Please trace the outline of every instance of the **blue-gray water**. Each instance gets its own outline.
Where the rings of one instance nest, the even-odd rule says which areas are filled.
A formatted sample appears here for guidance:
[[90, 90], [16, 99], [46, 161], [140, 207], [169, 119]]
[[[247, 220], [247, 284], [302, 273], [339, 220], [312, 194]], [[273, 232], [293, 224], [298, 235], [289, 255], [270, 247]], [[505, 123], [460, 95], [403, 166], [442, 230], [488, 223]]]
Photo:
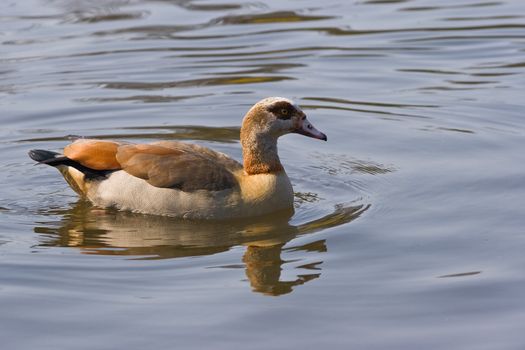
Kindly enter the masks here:
[[[525, 253], [525, 0], [276, 1], [106, 0], [7, 0], [0, 3], [0, 331], [1, 349], [316, 349], [523, 349], [525, 345]], [[135, 142], [175, 139], [201, 143], [240, 159], [238, 128], [244, 112], [260, 98], [277, 95], [294, 98], [315, 125], [329, 136], [327, 143], [290, 134], [279, 141], [280, 155], [296, 190], [296, 213], [290, 222], [277, 217], [220, 224], [194, 223], [101, 210], [79, 200], [53, 168], [33, 165], [26, 152], [34, 148], [60, 150], [72, 135], [127, 140]]]

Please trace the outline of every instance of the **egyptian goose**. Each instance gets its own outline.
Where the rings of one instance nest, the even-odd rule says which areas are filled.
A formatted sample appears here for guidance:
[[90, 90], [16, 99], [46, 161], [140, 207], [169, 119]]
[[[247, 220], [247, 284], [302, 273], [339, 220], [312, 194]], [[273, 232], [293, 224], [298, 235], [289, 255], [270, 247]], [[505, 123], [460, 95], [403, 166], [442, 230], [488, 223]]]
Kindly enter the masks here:
[[293, 211], [293, 190], [289, 179], [280, 162], [277, 151], [277, 138], [291, 132], [327, 141], [327, 137], [310, 123], [301, 109], [289, 99], [278, 97], [271, 97], [259, 101], [248, 111], [243, 120], [240, 134], [244, 166], [224, 154], [198, 145], [173, 141], [161, 141], [148, 144], [135, 144], [123, 142], [89, 139], [79, 139], [65, 147], [63, 154], [44, 150], [31, 150], [28, 155], [35, 161], [56, 167], [68, 183], [78, 194], [87, 198], [96, 206], [149, 214], [163, 215], [191, 219], [223, 219], [256, 216], [282, 210]]

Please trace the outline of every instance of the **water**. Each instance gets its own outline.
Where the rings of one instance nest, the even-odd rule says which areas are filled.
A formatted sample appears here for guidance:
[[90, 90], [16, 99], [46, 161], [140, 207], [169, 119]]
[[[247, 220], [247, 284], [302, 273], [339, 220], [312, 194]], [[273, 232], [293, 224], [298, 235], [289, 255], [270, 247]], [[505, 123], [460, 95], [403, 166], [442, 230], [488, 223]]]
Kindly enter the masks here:
[[[329, 347], [335, 349], [520, 349], [525, 345], [522, 326], [525, 319], [524, 236], [524, 174], [525, 2], [517, 0], [309, 1], [263, 1], [253, 2], [117, 0], [113, 1], [9, 0], [0, 3], [0, 99], [2, 123], [0, 149], [0, 335], [4, 349], [46, 349], [239, 348], [268, 349]], [[54, 169], [34, 165], [25, 153], [32, 148], [60, 150], [72, 135], [138, 142], [171, 139], [197, 142], [241, 159], [238, 132], [242, 116], [255, 101], [273, 95], [294, 98], [330, 140], [326, 143], [293, 135], [280, 139], [280, 155], [296, 191], [296, 212], [291, 220], [276, 216], [221, 224], [195, 223], [101, 210], [78, 199]]]

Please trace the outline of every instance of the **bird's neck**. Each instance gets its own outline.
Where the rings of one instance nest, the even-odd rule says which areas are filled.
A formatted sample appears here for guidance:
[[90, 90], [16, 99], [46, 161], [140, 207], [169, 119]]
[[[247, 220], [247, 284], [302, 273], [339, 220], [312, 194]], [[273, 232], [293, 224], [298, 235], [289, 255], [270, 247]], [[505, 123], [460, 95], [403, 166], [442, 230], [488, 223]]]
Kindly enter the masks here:
[[284, 171], [278, 155], [277, 148], [277, 137], [266, 134], [262, 134], [254, 132], [244, 133], [241, 130], [241, 141], [243, 149], [243, 165], [245, 172], [249, 175], [273, 173]]

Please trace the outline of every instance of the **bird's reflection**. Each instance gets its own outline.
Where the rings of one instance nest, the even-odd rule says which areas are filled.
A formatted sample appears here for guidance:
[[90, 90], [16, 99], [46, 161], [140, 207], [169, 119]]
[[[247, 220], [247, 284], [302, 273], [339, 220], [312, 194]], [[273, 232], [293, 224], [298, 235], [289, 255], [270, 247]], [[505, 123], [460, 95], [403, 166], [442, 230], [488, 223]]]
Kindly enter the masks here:
[[299, 225], [289, 225], [291, 213], [287, 212], [249, 220], [222, 222], [196, 222], [176, 220], [172, 218], [151, 216], [99, 209], [82, 200], [69, 210], [45, 211], [44, 215], [59, 215], [60, 221], [39, 222], [34, 231], [43, 236], [41, 246], [70, 247], [78, 247], [83, 253], [105, 255], [126, 255], [138, 259], [158, 259], [208, 255], [226, 251], [235, 246], [246, 246], [243, 261], [247, 277], [254, 291], [270, 295], [279, 295], [290, 293], [295, 286], [303, 284], [320, 276], [320, 262], [299, 266], [306, 273], [298, 275], [294, 279], [285, 281], [281, 280], [282, 265], [286, 263], [281, 257], [284, 250], [326, 252], [326, 247], [323, 240], [289, 248], [283, 248], [286, 243], [299, 236], [350, 222], [361, 215], [369, 206], [364, 205], [350, 206], [337, 205], [333, 212], [318, 219]]

